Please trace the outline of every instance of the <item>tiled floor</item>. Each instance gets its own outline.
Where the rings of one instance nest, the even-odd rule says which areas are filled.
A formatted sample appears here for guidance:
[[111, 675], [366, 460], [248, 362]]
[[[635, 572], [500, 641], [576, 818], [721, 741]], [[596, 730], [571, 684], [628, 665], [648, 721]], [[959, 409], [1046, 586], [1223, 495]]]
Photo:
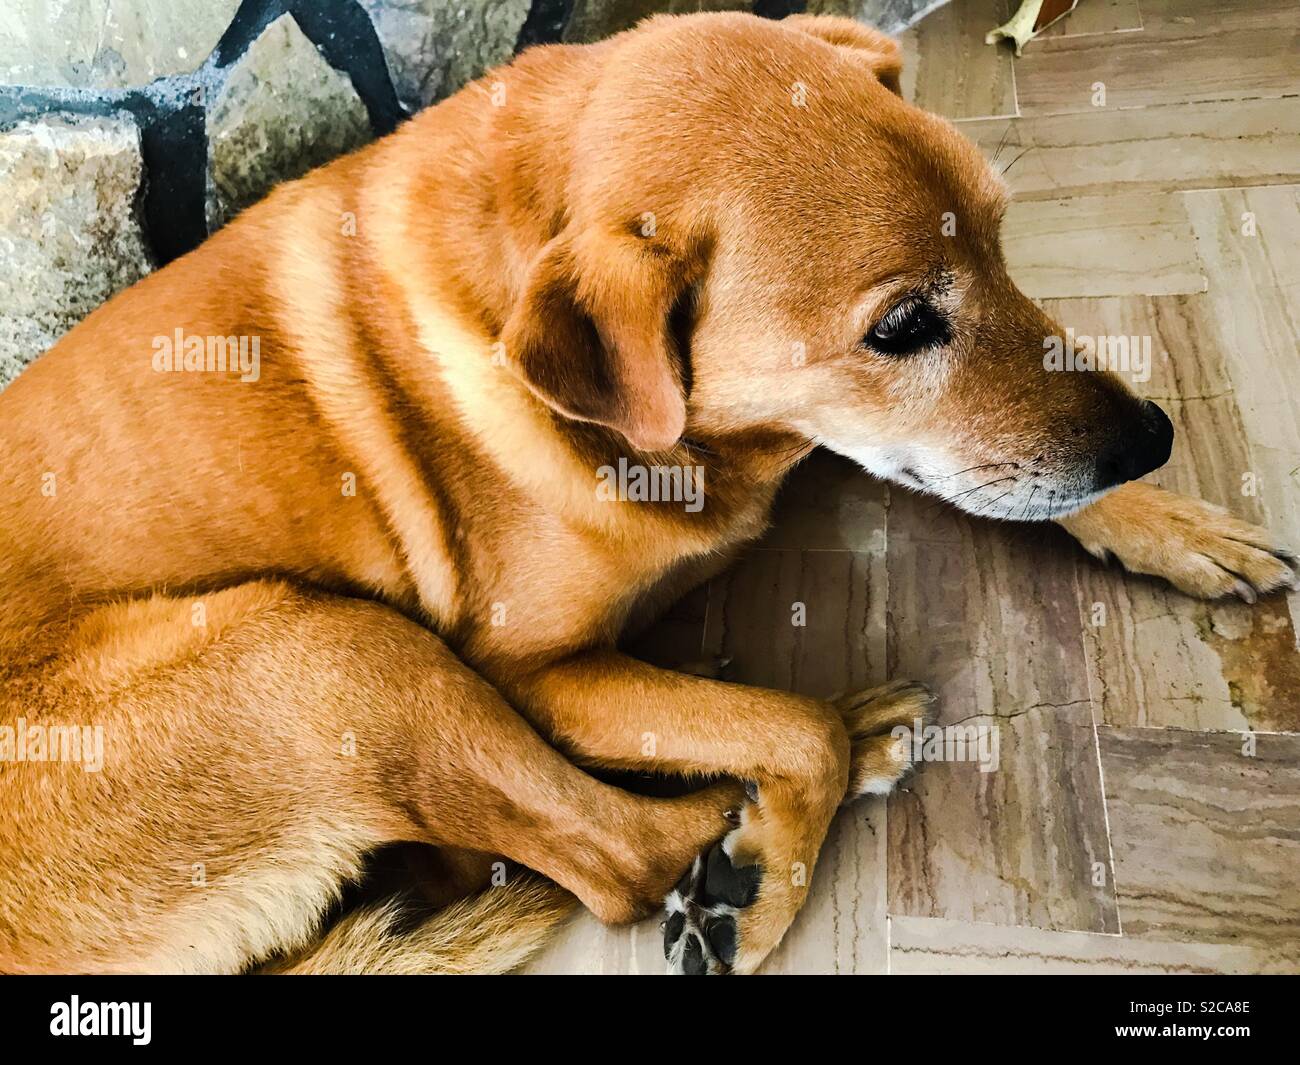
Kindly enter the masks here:
[[[999, 725], [1000, 766], [985, 774], [972, 762], [930, 762], [892, 799], [863, 802], [840, 815], [814, 879], [809, 902], [767, 972], [1300, 972], [1300, 594], [1256, 605], [1200, 603], [1095, 564], [1059, 529], [980, 522], [876, 482], [821, 454], [800, 469], [783, 495], [776, 527], [735, 569], [678, 606], [649, 646], [663, 662], [727, 655], [733, 680], [822, 694], [902, 675], [928, 683], [941, 695], [941, 721]], [[982, 45], [983, 32], [1006, 18], [1007, 0], [957, 0], [908, 33], [908, 89], [923, 106], [949, 115], [992, 154], [1001, 138], [1016, 202], [1006, 224], [1006, 249], [1017, 282], [1076, 334], [1151, 336], [1154, 370], [1142, 390], [1167, 408], [1180, 429], [1172, 462], [1153, 479], [1226, 505], [1300, 545], [1300, 10], [1293, 0], [1082, 0], [1077, 12], [1020, 56]], [[533, 971], [655, 973], [663, 970], [656, 923], [610, 930], [581, 915]], [[790, 626], [790, 604], [807, 604], [807, 627]]]

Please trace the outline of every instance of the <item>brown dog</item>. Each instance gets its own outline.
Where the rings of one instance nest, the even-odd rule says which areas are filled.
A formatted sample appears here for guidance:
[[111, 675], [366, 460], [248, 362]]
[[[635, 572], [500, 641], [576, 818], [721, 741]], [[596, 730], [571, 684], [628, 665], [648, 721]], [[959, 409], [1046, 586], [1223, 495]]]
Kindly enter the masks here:
[[[1205, 504], [1126, 482], [1162, 464], [1172, 442], [1169, 421], [1107, 374], [1046, 372], [1042, 340], [1060, 331], [1008, 280], [997, 239], [1005, 192], [976, 150], [948, 125], [900, 100], [894, 43], [850, 21], [717, 14], [655, 19], [597, 46], [534, 49], [366, 149], [279, 189], [204, 245], [94, 312], [0, 396], [0, 574], [1, 723], [0, 967], [9, 971], [96, 970], [238, 971], [276, 958], [278, 969], [464, 970], [514, 967], [567, 909], [567, 895], [518, 875], [398, 936], [394, 907], [356, 912], [319, 942], [322, 915], [373, 848], [396, 840], [435, 845], [445, 900], [479, 893], [501, 855], [546, 875], [607, 921], [628, 921], [671, 899], [667, 949], [677, 970], [752, 972], [798, 911], [831, 815], [847, 797], [888, 790], [909, 766], [888, 731], [925, 705], [924, 690], [905, 683], [831, 703], [651, 668], [613, 650], [621, 630], [709, 574], [762, 529], [778, 482], [814, 444], [836, 449], [875, 471], [990, 516], [1059, 520], [1091, 550], [1202, 596], [1262, 593], [1296, 581], [1266, 533]], [[701, 775], [716, 782], [684, 798], [646, 798], [600, 783], [578, 766]], [[659, 500], [627, 499], [620, 468], [660, 476]], [[103, 735], [102, 768], [68, 758], [69, 737]], [[245, 338], [244, 362], [222, 370], [223, 338]]]

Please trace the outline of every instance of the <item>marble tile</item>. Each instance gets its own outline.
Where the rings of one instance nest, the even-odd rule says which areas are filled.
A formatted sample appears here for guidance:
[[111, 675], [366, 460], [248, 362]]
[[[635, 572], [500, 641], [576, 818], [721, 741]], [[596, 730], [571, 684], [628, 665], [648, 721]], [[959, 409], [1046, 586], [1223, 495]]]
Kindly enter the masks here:
[[[1110, 725], [1138, 725], [1193, 729], [1251, 729], [1271, 731], [1300, 731], [1300, 662], [1295, 625], [1285, 598], [1273, 595], [1252, 607], [1234, 600], [1208, 603], [1186, 597], [1161, 582], [1129, 576], [1116, 567], [1080, 564], [1079, 595], [1098, 718]], [[1216, 399], [1164, 403], [1176, 426], [1175, 454], [1170, 465], [1150, 478], [1164, 486], [1211, 500], [1252, 521], [1263, 520], [1260, 498], [1241, 495], [1241, 477], [1253, 471], [1240, 415], [1231, 394]]]
[[[1258, 474], [1267, 523], [1288, 544], [1300, 547], [1300, 340], [1300, 248], [1295, 237], [1300, 231], [1300, 188], [1293, 186], [1197, 192], [1182, 195], [1195, 235], [1196, 248], [1209, 284], [1212, 335], [1235, 387], [1235, 395]], [[1300, 598], [1292, 596], [1293, 608], [1300, 604]]]
[[914, 28], [917, 55], [913, 103], [952, 119], [1013, 115], [1017, 113], [1013, 51], [1008, 44], [986, 45], [983, 38], [987, 31], [1005, 22], [1009, 15], [1008, 0], [965, 0], [940, 8], [922, 19]]
[[920, 63], [918, 33], [916, 29], [912, 28], [898, 35], [897, 39], [901, 48], [903, 67], [900, 79], [900, 87], [903, 99], [916, 104], [917, 88], [917, 76]]
[[[884, 682], [886, 646], [885, 487], [836, 456], [817, 454], [797, 470], [779, 501], [773, 528], [761, 546], [746, 553], [732, 570], [711, 582], [705, 645], [708, 654], [730, 659], [726, 677], [733, 681], [823, 697]], [[882, 800], [869, 800], [841, 811], [830, 831], [811, 884], [809, 899], [782, 944], [761, 970], [770, 973], [881, 973], [885, 968], [886, 808]], [[842, 545], [857, 545], [864, 550], [842, 550]]]
[[[1071, 36], [1042, 39], [1015, 62], [1016, 95], [1022, 115], [1085, 111], [1101, 106], [1109, 110], [1194, 101], [1283, 96], [1300, 92], [1300, 67], [1295, 58], [1295, 32], [1300, 26], [1300, 8], [1289, 0], [1261, 0], [1257, 3], [1221, 3], [1216, 0], [1142, 0], [1143, 32]], [[1098, 83], [1106, 88], [1104, 106], [1094, 103]]]
[[980, 725], [998, 730], [999, 756], [996, 771], [984, 772], [971, 761], [927, 762], [889, 803], [890, 913], [1104, 932], [1116, 930], [1105, 821], [1074, 583], [1075, 554], [1067, 537], [1056, 527], [981, 522], [900, 489], [891, 493], [889, 520], [889, 672], [930, 685], [938, 697], [938, 725]]
[[1030, 708], [1019, 713], [965, 721], [999, 729], [998, 770], [984, 774], [972, 763], [929, 762], [889, 801], [889, 913], [1018, 926], [1108, 932], [1118, 930], [1091, 713], [1088, 702]]
[[[1128, 337], [1131, 350], [1149, 345], [1149, 362], [1145, 373], [1135, 362], [1135, 372], [1120, 374], [1128, 385], [1145, 397], [1159, 401], [1221, 398], [1232, 392], [1233, 386], [1222, 350], [1216, 341], [1213, 306], [1207, 293], [1160, 296], [1126, 296], [1091, 298], [1042, 299], [1042, 309], [1056, 320], [1062, 332], [1071, 331], [1076, 335]], [[1180, 456], [1176, 451], [1173, 461], [1176, 465]]]
[[628, 927], [611, 927], [603, 925], [585, 909], [574, 914], [545, 949], [520, 971], [525, 975], [667, 975], [667, 967], [662, 950], [662, 934], [659, 927], [662, 918], [656, 917]]
[[662, 668], [675, 669], [701, 661], [704, 655], [703, 641], [705, 620], [708, 606], [708, 588], [706, 583], [693, 590], [671, 607], [643, 632], [636, 634], [624, 642], [623, 648], [628, 654]]
[[1120, 910], [1125, 935], [1133, 938], [1223, 943], [1254, 948], [1266, 957], [1269, 971], [1300, 971], [1300, 736], [1257, 735], [1250, 750], [1245, 736], [1227, 733], [1195, 733], [1158, 729], [1101, 728], [1099, 732]]
[[1125, 192], [1276, 184], [1300, 180], [1300, 109], [1293, 99], [1258, 99], [1179, 104], [1119, 111], [1094, 109], [1073, 114], [962, 122], [959, 128], [992, 156], [1002, 144], [999, 166], [1008, 167], [1006, 179], [1016, 200], [1053, 199]]
[[843, 550], [863, 552], [875, 556], [884, 555], [888, 485], [873, 478], [851, 461], [819, 448], [795, 469], [781, 489], [774, 508], [771, 526], [758, 543], [758, 547], [812, 550]]
[[860, 975], [885, 973], [887, 966], [887, 858], [886, 803], [882, 798], [863, 800], [840, 812], [832, 826], [810, 886], [808, 899], [783, 941], [759, 970], [764, 974], [799, 974]]
[[[1085, 559], [1078, 568], [1081, 619], [1098, 719], [1108, 724], [1198, 729], [1257, 729], [1286, 732], [1300, 729], [1300, 656], [1296, 652], [1296, 631], [1284, 599], [1275, 596], [1253, 607], [1237, 602], [1205, 603], [1183, 596], [1162, 582], [1133, 577]], [[1176, 424], [1175, 448], [1169, 464], [1148, 478], [1164, 487], [1224, 505], [1249, 521], [1264, 522], [1271, 486], [1262, 484], [1257, 495], [1243, 494], [1256, 484], [1256, 470], [1223, 349], [1217, 339], [1210, 297], [1203, 295], [1169, 297], [1044, 301], [1044, 309], [1077, 334], [1129, 336], [1135, 343], [1150, 337], [1151, 379], [1128, 382], [1140, 395], [1160, 401]]]
[[[1137, 0], [1081, 0], [1074, 10], [1042, 32], [1036, 40], [1041, 40], [1062, 37], [1141, 30], [1142, 20]], [[1030, 49], [1036, 47], [1032, 40], [1025, 48]]]
[[732, 570], [712, 581], [705, 644], [707, 654], [729, 659], [728, 678], [738, 682], [821, 697], [883, 683], [885, 662], [885, 565], [883, 556], [844, 551], [767, 550], [750, 550]]
[[[1300, 12], [1290, 0], [1139, 0], [1144, 30], [1161, 39], [1182, 40], [1235, 31], [1270, 31], [1277, 33], [1300, 28]], [[1245, 62], [1253, 61], [1256, 57], [1250, 52], [1243, 52], [1234, 57]]]
[[1190, 223], [1179, 197], [1146, 192], [1076, 199], [1012, 202], [1003, 227], [1004, 248], [1011, 276], [1026, 294], [1034, 298], [1177, 294], [1205, 291], [1206, 285]]
[[[1234, 600], [1208, 603], [1186, 597], [1159, 581], [1126, 575], [1120, 568], [1084, 562], [1079, 567], [1079, 598], [1097, 715], [1106, 724], [1190, 729], [1300, 731], [1300, 655], [1296, 652], [1297, 631], [1285, 598], [1273, 595], [1252, 607]], [[1255, 465], [1249, 460], [1240, 416], [1230, 395], [1211, 400], [1164, 403], [1176, 425], [1175, 458], [1151, 480], [1222, 504], [1252, 521], [1262, 519], [1260, 499], [1240, 495], [1240, 477]]]
[[957, 974], [974, 975], [1152, 974], [1165, 975], [1230, 973], [1241, 974], [1257, 973], [1269, 965], [1264, 953], [1253, 948], [1216, 943], [1162, 942], [1121, 936], [993, 926], [927, 918], [890, 917], [890, 972], [897, 975]]

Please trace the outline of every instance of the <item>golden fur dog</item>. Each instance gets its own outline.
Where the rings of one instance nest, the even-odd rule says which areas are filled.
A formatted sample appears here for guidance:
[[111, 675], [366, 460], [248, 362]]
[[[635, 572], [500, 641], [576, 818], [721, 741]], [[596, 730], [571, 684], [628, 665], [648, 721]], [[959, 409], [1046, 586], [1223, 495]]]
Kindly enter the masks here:
[[[651, 20], [600, 45], [533, 49], [365, 149], [278, 189], [203, 245], [94, 312], [0, 396], [0, 693], [10, 752], [0, 769], [0, 970], [496, 971], [517, 965], [569, 908], [569, 891], [606, 922], [630, 921], [669, 901], [666, 950], [679, 972], [752, 972], [779, 941], [799, 907], [832, 814], [855, 794], [887, 791], [909, 766], [888, 730], [921, 712], [925, 690], [903, 682], [831, 703], [652, 668], [615, 651], [618, 634], [718, 568], [761, 529], [782, 476], [816, 444], [977, 513], [1063, 523], [1088, 549], [1201, 596], [1256, 595], [1296, 581], [1267, 534], [1205, 504], [1130, 482], [1168, 457], [1170, 423], [1107, 373], [1047, 373], [1042, 339], [1060, 332], [1008, 279], [997, 239], [1005, 191], [977, 151], [947, 124], [898, 98], [899, 52], [890, 40], [847, 20], [714, 14]], [[399, 840], [425, 844], [444, 910], [412, 929], [392, 905], [352, 913], [321, 939], [321, 918], [373, 849]], [[608, 499], [599, 472], [620, 463], [675, 469], [702, 501]], [[15, 752], [15, 737], [67, 724], [102, 727], [102, 768]], [[664, 772], [713, 782], [681, 798], [648, 798], [599, 782], [581, 767]], [[256, 338], [257, 363], [223, 369], [210, 338]], [[503, 857], [544, 875], [544, 883], [512, 869], [492, 879]]]

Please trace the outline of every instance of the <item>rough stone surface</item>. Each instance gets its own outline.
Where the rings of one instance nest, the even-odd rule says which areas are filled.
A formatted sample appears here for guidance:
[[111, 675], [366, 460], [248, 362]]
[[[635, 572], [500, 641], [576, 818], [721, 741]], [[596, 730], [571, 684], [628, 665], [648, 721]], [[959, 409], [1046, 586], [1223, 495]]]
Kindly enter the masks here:
[[138, 132], [129, 117], [22, 124], [0, 135], [0, 387], [9, 382], [27, 364], [94, 308], [150, 271], [150, 263], [134, 207], [142, 173]]
[[192, 71], [203, 63], [227, 27], [239, 4], [239, 0], [4, 0], [0, 5], [0, 84], [108, 89], [141, 86], [160, 76]]
[[215, 229], [238, 211], [263, 197], [274, 185], [296, 177], [372, 139], [367, 113], [347, 76], [331, 68], [287, 14], [272, 23], [234, 67], [208, 114], [211, 167], [209, 229]]
[[509, 59], [529, 9], [529, 0], [361, 0], [362, 5], [370, 14], [386, 53], [389, 67], [400, 101], [413, 112], [449, 95], [490, 68]]

